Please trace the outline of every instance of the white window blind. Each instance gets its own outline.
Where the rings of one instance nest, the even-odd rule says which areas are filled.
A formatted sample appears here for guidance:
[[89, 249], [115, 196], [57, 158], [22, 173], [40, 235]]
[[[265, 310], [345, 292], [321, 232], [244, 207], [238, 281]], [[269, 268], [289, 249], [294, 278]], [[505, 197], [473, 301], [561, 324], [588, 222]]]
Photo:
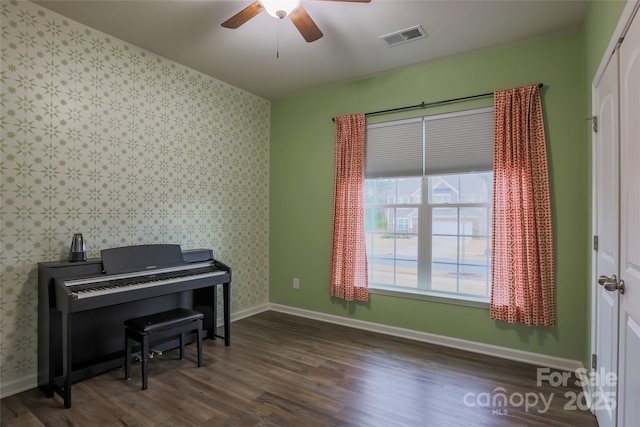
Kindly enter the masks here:
[[365, 150], [365, 178], [373, 178], [417, 176], [423, 175], [423, 125], [422, 118], [380, 123], [367, 126]]
[[367, 126], [365, 178], [376, 178], [413, 176], [488, 171], [493, 170], [493, 107], [484, 108], [375, 124]]

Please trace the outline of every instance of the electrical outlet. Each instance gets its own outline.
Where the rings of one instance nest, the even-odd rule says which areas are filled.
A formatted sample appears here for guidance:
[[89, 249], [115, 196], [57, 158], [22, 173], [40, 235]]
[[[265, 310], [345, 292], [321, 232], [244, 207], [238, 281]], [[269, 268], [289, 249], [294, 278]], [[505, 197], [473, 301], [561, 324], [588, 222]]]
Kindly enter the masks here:
[[295, 289], [299, 289], [300, 283], [298, 278], [293, 278], [293, 288]]

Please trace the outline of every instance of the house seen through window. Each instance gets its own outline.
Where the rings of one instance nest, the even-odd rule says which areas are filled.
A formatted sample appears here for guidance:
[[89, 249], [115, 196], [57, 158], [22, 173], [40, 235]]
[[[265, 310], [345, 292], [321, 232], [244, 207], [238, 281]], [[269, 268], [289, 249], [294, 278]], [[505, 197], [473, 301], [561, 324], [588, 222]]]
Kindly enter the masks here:
[[[491, 108], [394, 122], [389, 122], [368, 126], [367, 135], [365, 194], [365, 226], [370, 288], [478, 301], [488, 301], [490, 294], [491, 267], [490, 263], [491, 235], [493, 137]], [[411, 155], [404, 151], [418, 150]]]

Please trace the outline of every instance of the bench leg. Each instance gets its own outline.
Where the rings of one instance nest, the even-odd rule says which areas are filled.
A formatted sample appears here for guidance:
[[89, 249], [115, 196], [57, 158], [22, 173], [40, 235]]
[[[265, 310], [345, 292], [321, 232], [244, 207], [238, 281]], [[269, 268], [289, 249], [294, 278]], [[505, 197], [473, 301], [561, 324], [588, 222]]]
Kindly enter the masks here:
[[184, 359], [184, 355], [185, 343], [184, 345], [185, 339], [185, 335], [184, 333], [180, 333], [179, 339], [180, 351], [179, 356], [180, 360], [183, 360]]
[[132, 344], [127, 333], [125, 333], [125, 379], [130, 379], [131, 357]]
[[198, 320], [198, 326], [196, 334], [197, 334], [197, 349], [198, 367], [202, 367], [202, 320]]
[[149, 347], [149, 336], [144, 334], [142, 341], [142, 353], [141, 357], [142, 361], [141, 363], [142, 367], [142, 390], [146, 390], [147, 388], [148, 367]]

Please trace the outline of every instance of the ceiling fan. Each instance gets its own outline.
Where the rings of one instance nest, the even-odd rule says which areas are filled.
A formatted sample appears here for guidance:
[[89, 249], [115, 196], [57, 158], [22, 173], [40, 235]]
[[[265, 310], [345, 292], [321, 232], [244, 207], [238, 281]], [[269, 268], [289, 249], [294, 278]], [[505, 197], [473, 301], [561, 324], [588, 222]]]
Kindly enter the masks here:
[[[225, 28], [236, 29], [264, 10], [272, 16], [276, 18], [283, 19], [288, 16], [306, 41], [310, 43], [321, 38], [323, 34], [308, 14], [301, 4], [301, 0], [257, 0], [220, 25]], [[320, 1], [332, 1], [351, 2], [368, 3], [372, 0], [317, 0]]]

